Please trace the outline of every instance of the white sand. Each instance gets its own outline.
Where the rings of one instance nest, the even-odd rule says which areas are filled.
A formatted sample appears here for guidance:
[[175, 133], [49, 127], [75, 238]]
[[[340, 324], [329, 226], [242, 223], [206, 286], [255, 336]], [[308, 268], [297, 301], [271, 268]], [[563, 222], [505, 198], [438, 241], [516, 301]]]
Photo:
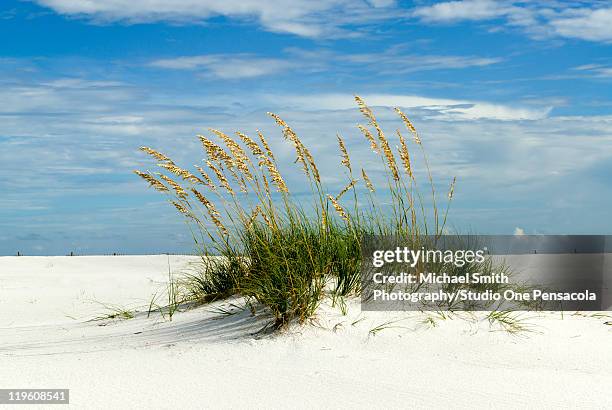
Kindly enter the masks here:
[[[469, 408], [612, 408], [612, 327], [604, 323], [612, 319], [554, 314], [542, 314], [529, 320], [535, 331], [517, 337], [490, 328], [486, 321], [438, 320], [435, 328], [423, 324], [424, 314], [360, 312], [357, 303], [350, 303], [348, 315], [323, 305], [314, 326], [296, 327], [280, 335], [266, 336], [253, 335], [267, 320], [259, 314], [254, 317], [247, 311], [228, 316], [215, 311], [220, 307], [231, 308], [227, 301], [180, 313], [170, 323], [157, 315], [138, 314], [134, 320], [90, 322], [84, 320], [106, 312], [104, 307], [90, 300], [127, 306], [144, 306], [168, 278], [168, 259], [174, 273], [186, 269], [196, 258], [156, 256], [114, 257], [0, 257], [0, 388], [70, 388], [72, 408], [428, 408], [436, 407]], [[392, 319], [392, 326], [373, 335], [368, 331]]]

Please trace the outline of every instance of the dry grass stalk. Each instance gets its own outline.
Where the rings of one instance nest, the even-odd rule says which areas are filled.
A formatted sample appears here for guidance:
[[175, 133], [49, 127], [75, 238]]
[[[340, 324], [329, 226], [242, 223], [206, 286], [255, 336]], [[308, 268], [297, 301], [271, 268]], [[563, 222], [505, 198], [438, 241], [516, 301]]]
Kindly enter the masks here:
[[320, 183], [321, 181], [319, 172], [313, 157], [312, 156], [309, 150], [302, 144], [302, 148], [307, 159], [309, 163], [314, 177], [317, 182]]
[[338, 201], [346, 192], [355, 186], [355, 185], [358, 181], [354, 179], [348, 183], [336, 197], [335, 199]]
[[204, 185], [206, 185], [205, 181], [204, 181], [187, 170], [181, 168], [173, 164], [163, 163], [165, 164], [156, 164], [160, 167], [166, 169], [172, 173], [180, 177], [193, 183], [198, 183]]
[[399, 174], [396, 161], [392, 151], [386, 138], [381, 134], [383, 137], [381, 140], [381, 144], [383, 151], [384, 155], [386, 158], [394, 180], [399, 182]]
[[351, 164], [349, 155], [345, 144], [343, 139], [342, 139], [340, 135], [337, 135], [337, 137], [342, 158], [341, 163], [344, 166], [350, 171], [348, 172], [352, 172]]
[[243, 133], [239, 132], [235, 132], [243, 142], [251, 151], [254, 157], [259, 158], [264, 155], [264, 153], [257, 143], [251, 138], [247, 135]]
[[375, 192], [375, 189], [370, 179], [363, 168], [361, 169], [362, 173], [362, 176], [366, 185], [366, 186], [371, 192]]
[[148, 182], [150, 185], [152, 187], [158, 191], [163, 192], [168, 192], [169, 190], [168, 189], [165, 185], [150, 174], [135, 170], [133, 172]]
[[257, 133], [260, 140], [267, 154], [270, 159], [275, 160], [275, 159], [274, 155], [267, 142], [267, 141], [262, 133], [258, 130]]
[[215, 134], [223, 140], [230, 151], [233, 157], [233, 163], [244, 176], [249, 180], [253, 180], [253, 178], [248, 165], [249, 161], [248, 157], [245, 152], [239, 144], [230, 137], [224, 133], [218, 130], [214, 129], [209, 130]]
[[406, 172], [410, 178], [414, 178], [412, 171], [411, 163], [409, 153], [406, 142], [402, 134], [397, 129], [397, 134], [400, 140], [400, 146], [399, 150], [401, 159]]
[[270, 188], [269, 184], [268, 179], [265, 174], [262, 174], [262, 178], [264, 182], [265, 192], [268, 194], [270, 194]]
[[227, 235], [228, 231], [223, 224], [220, 219], [220, 214], [212, 202], [207, 199], [207, 198], [194, 188], [191, 188], [191, 190], [196, 197], [206, 208], [210, 218], [220, 231]]
[[376, 154], [380, 153], [380, 150], [376, 141], [376, 140], [372, 134], [367, 128], [360, 124], [356, 125], [361, 131], [365, 137], [370, 143], [370, 147]]
[[227, 168], [234, 168], [234, 163], [233, 158], [221, 147], [217, 144], [202, 135], [198, 135], [198, 139], [199, 138], [208, 156], [211, 161], [223, 161], [226, 165]]
[[376, 126], [373, 124], [377, 124], [375, 117], [372, 111], [367, 105], [362, 98], [355, 94], [354, 98], [357, 103], [358, 106], [361, 113], [369, 120], [370, 124], [371, 125]]
[[[266, 157], [262, 157], [262, 161], [268, 170], [274, 184], [279, 192], [289, 193], [289, 191], [285, 182], [281, 175], [276, 166], [270, 159]], [[264, 179], [264, 181], [267, 186], [267, 181], [268, 180]], [[267, 188], [269, 193], [269, 186], [268, 188]], [[265, 178], [265, 174], [264, 177]]]
[[343, 220], [348, 221], [348, 215], [342, 207], [333, 196], [329, 195], [327, 195], [328, 198], [339, 215]]
[[210, 177], [205, 171], [203, 168], [197, 165], [193, 165], [199, 172], [202, 176], [203, 180], [205, 186], [209, 187], [212, 191], [216, 189], [216, 187], [213, 183]]
[[180, 213], [184, 215], [193, 219], [194, 219], [194, 217], [191, 212], [188, 209], [178, 202], [174, 201], [171, 201], [171, 202]]
[[414, 141], [419, 145], [421, 145], [421, 141], [417, 131], [416, 129], [412, 123], [404, 113], [397, 107], [396, 106], [395, 110], [401, 118], [407, 129], [412, 133]]
[[153, 157], [160, 161], [167, 162], [173, 165], [173, 161], [169, 158], [163, 154], [149, 147], [143, 146], [140, 149]]
[[452, 200], [454, 193], [455, 186], [456, 182], [456, 177], [453, 177], [453, 180], [450, 186], [450, 188], [448, 194], [448, 199], [451, 200]]
[[252, 226], [260, 212], [261, 212], [261, 209], [259, 205], [257, 205], [251, 214], [246, 224], [247, 229], [248, 229]]
[[274, 226], [268, 217], [265, 212], [262, 212], [260, 213], [266, 224], [269, 228], [274, 229]]
[[206, 163], [209, 168], [214, 172], [221, 186], [226, 189], [226, 191], [230, 193], [231, 195], [235, 195], [234, 191], [231, 187], [227, 179], [221, 170], [214, 165], [210, 160], [207, 160]]
[[276, 114], [268, 112], [268, 113], [276, 122], [279, 126], [283, 127], [283, 134], [286, 139], [292, 142], [296, 150], [296, 156], [297, 154], [296, 162], [302, 163], [302, 169], [307, 176], [310, 176], [309, 165], [312, 172], [312, 175], [317, 182], [320, 183], [320, 176], [313, 158], [309, 150], [306, 148], [297, 135], [289, 125]]
[[172, 187], [174, 191], [178, 198], [185, 199], [187, 198], [187, 194], [183, 187], [167, 176], [163, 174], [159, 173], [158, 176], [162, 179]]
[[396, 161], [387, 139], [384, 134], [377, 121], [372, 111], [359, 96], [355, 96], [355, 100], [357, 103], [362, 114], [369, 120], [369, 124], [373, 126], [376, 130], [378, 135], [378, 139], [382, 150], [386, 158], [394, 180], [399, 182], [399, 174]]

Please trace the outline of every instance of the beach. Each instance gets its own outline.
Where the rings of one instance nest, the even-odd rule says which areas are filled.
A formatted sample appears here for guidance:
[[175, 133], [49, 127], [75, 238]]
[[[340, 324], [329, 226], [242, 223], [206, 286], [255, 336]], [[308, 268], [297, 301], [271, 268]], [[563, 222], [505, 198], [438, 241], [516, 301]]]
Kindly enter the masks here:
[[[35, 257], [0, 257], [0, 385], [4, 388], [69, 388], [71, 407], [102, 408], [124, 407], [129, 402], [131, 408], [230, 408], [243, 407], [274, 408], [428, 408], [435, 407], [550, 408], [609, 408], [612, 379], [612, 326], [605, 324], [611, 319], [591, 314], [525, 313], [527, 331], [512, 335], [477, 317], [445, 319], [435, 315], [416, 312], [361, 312], [358, 300], [349, 300], [346, 313], [324, 301], [313, 321], [273, 334], [259, 332], [269, 319], [263, 310], [242, 309], [243, 299], [234, 298], [175, 313], [171, 321], [157, 312], [146, 314], [151, 297], [168, 282], [168, 271], [176, 275], [194, 268], [197, 257], [156, 255], [150, 256]], [[133, 320], [94, 319], [109, 313], [109, 306], [136, 309]]]

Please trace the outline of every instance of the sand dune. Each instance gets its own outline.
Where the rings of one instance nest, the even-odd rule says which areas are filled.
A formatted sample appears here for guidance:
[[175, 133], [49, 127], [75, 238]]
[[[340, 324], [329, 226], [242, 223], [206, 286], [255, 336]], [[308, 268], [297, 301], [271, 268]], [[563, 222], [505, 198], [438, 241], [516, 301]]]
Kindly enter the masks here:
[[[197, 258], [156, 256], [127, 256], [119, 257], [0, 257], [0, 386], [15, 388], [70, 388], [73, 408], [124, 408], [128, 398], [131, 408], [330, 408], [426, 408], [446, 406], [456, 408], [488, 407], [495, 408], [609, 408], [612, 403], [612, 326], [604, 324], [609, 319], [554, 313], [531, 315], [528, 323], [534, 331], [516, 336], [499, 331], [481, 320], [437, 320], [435, 328], [423, 323], [424, 313], [361, 312], [357, 301], [351, 301], [347, 315], [328, 305], [323, 305], [313, 323], [275, 335], [256, 333], [268, 320], [264, 312], [239, 311], [231, 306], [242, 304], [242, 299], [233, 299], [178, 313], [169, 321], [156, 314], [137, 313], [135, 319], [87, 321], [105, 312], [104, 307], [94, 301], [144, 308], [153, 293], [162, 287], [168, 276], [168, 261], [173, 272], [186, 271]], [[385, 328], [374, 334], [370, 331], [384, 324]]]

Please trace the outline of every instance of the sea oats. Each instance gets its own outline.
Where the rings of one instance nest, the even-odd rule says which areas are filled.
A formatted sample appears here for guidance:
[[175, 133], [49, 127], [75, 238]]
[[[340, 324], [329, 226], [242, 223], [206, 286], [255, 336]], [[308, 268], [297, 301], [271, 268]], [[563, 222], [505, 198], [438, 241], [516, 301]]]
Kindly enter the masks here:
[[376, 141], [374, 137], [370, 131], [365, 127], [362, 125], [358, 124], [357, 126], [361, 131], [365, 137], [370, 143], [370, 148], [376, 153], [380, 153], [380, 150]]
[[302, 144], [302, 148], [305, 156], [308, 161], [312, 171], [312, 173], [316, 181], [319, 183], [321, 182], [319, 172], [313, 157], [308, 149]]
[[363, 168], [361, 169], [363, 178], [367, 188], [372, 192], [375, 192], [375, 189], [370, 179]]
[[453, 180], [450, 186], [450, 188], [448, 194], [448, 199], [451, 200], [452, 200], [454, 193], [455, 186], [456, 182], [456, 177], [453, 177]]
[[163, 154], [149, 147], [143, 146], [140, 149], [160, 161], [167, 162], [173, 165], [173, 161], [169, 158]]
[[348, 172], [352, 172], [351, 164], [349, 155], [344, 142], [340, 135], [337, 135], [337, 137], [342, 158], [341, 163], [344, 166], [350, 171]]
[[246, 224], [247, 229], [248, 229], [252, 226], [260, 212], [261, 212], [261, 209], [259, 205], [257, 205], [251, 214]]
[[174, 201], [171, 201], [171, 202], [180, 213], [191, 218], [195, 218], [194, 217], [190, 211], [188, 209], [178, 202]]
[[273, 160], [275, 160], [274, 154], [273, 153], [267, 142], [267, 141], [262, 133], [258, 130], [257, 133], [260, 140], [269, 158], [270, 158]]
[[133, 172], [148, 182], [150, 185], [152, 187], [158, 191], [163, 192], [167, 192], [169, 191], [167, 187], [161, 182], [152, 176], [151, 174], [142, 172], [137, 170]]
[[210, 177], [205, 171], [203, 168], [197, 165], [193, 166], [198, 170], [201, 175], [203, 179], [204, 184], [213, 190], [217, 189], [216, 188], [216, 187], [213, 183]]
[[372, 111], [366, 104], [361, 97], [355, 95], [354, 98], [361, 112], [369, 121], [372, 126], [376, 121], [375, 117]]
[[333, 196], [329, 195], [328, 194], [328, 198], [337, 212], [341, 217], [343, 220], [348, 221], [348, 215], [342, 207], [336, 200]]
[[219, 230], [225, 234], [229, 233], [223, 224], [220, 219], [220, 214], [217, 210], [213, 203], [210, 201], [203, 195], [198, 191], [193, 188], [191, 190], [196, 197], [205, 207], [212, 222], [216, 225]]
[[400, 148], [399, 146], [400, 157], [404, 166], [406, 172], [410, 178], [413, 178], [411, 163], [409, 153], [406, 142], [401, 133], [397, 129], [397, 134], [400, 140]]
[[159, 173], [158, 172], [158, 176], [171, 186], [178, 198], [185, 199], [187, 198], [187, 194], [183, 187], [167, 176], [163, 174]]
[[408, 118], [400, 109], [396, 107], [395, 110], [401, 118], [407, 129], [412, 133], [414, 141], [419, 145], [421, 145], [421, 140], [416, 129], [412, 123]]
[[268, 113], [276, 122], [279, 126], [283, 127], [283, 135], [285, 139], [291, 141], [295, 148], [297, 157], [296, 162], [302, 163], [302, 169], [307, 176], [310, 176], [307, 160], [310, 164], [316, 180], [320, 182], [318, 171], [310, 153], [302, 143], [295, 132], [289, 127], [287, 123], [274, 113], [268, 112]]
[[416, 129], [412, 123], [404, 113], [397, 107], [395, 109], [396, 113], [400, 116], [403, 122], [407, 128], [411, 133], [416, 134], [417, 130]]
[[263, 151], [255, 141], [247, 135], [243, 133], [239, 132], [235, 132], [249, 149], [250, 149], [253, 156], [258, 158], [264, 155]]
[[221, 186], [227, 190], [230, 194], [235, 195], [235, 194], [223, 172], [218, 168], [209, 160], [207, 160], [206, 163], [209, 168], [213, 171], [217, 178]]
[[369, 124], [375, 128], [377, 132], [379, 142], [384, 155], [387, 159], [389, 167], [392, 173], [393, 178], [397, 181], [399, 180], [399, 175], [396, 162], [391, 149], [389, 145], [388, 141], [378, 123], [372, 111], [359, 96], [355, 96], [356, 101], [362, 114], [369, 120]]
[[268, 179], [265, 174], [262, 174], [262, 176], [264, 183], [265, 190], [267, 194], [270, 194], [270, 188], [269, 184]]
[[219, 159], [218, 154], [218, 149], [219, 147], [213, 142], [207, 138], [202, 135], [198, 135], [197, 137], [199, 138], [205, 151], [207, 155], [210, 160], [215, 160]]
[[199, 134], [198, 137], [202, 143], [207, 155], [211, 161], [223, 161], [228, 168], [234, 168], [234, 163], [233, 158], [220, 146], [209, 139]]
[[399, 182], [399, 174], [396, 161], [392, 151], [386, 139], [381, 139], [381, 144], [383, 151], [384, 155], [386, 158], [394, 180]]
[[252, 180], [253, 178], [248, 165], [249, 161], [248, 157], [242, 147], [235, 141], [230, 137], [224, 133], [218, 130], [214, 129], [210, 129], [210, 131], [217, 135], [217, 136], [223, 140], [230, 151], [233, 157], [233, 162], [241, 173], [249, 180]]
[[355, 185], [358, 181], [354, 179], [348, 183], [336, 197], [335, 199], [338, 201], [346, 192], [355, 186]]
[[274, 229], [274, 226], [268, 216], [265, 212], [261, 212], [261, 215], [264, 220], [264, 221], [269, 228]]
[[158, 164], [158, 166], [166, 169], [178, 176], [193, 183], [198, 183], [204, 185], [206, 185], [205, 181], [204, 181], [187, 170], [181, 168], [173, 164]]
[[[288, 189], [286, 184], [277, 168], [273, 162], [267, 157], [262, 158], [264, 164], [268, 170], [274, 184], [279, 192], [287, 193]], [[263, 181], [267, 183], [267, 179]], [[268, 190], [269, 192], [269, 187]]]

